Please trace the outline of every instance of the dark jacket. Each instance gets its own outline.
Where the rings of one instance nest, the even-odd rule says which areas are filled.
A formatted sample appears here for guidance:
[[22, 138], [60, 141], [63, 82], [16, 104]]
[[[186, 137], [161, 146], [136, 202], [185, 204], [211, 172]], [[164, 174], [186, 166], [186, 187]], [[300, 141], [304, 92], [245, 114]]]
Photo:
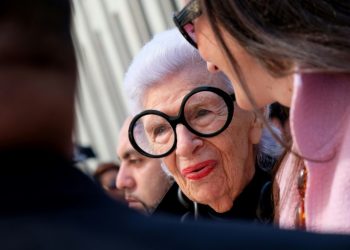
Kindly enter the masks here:
[[94, 182], [78, 170], [74, 168], [70, 162], [57, 155], [42, 151], [24, 150], [18, 150], [10, 152], [0, 152], [1, 167], [0, 180], [0, 195], [1, 199], [0, 214], [0, 249], [4, 250], [13, 249], [53, 249], [61, 250], [80, 249], [84, 250], [97, 249], [101, 250], [110, 249], [238, 249], [246, 248], [293, 249], [305, 249], [312, 247], [319, 249], [350, 249], [350, 237], [312, 234], [294, 231], [288, 231], [278, 230], [268, 226], [259, 226], [240, 223], [225, 223], [189, 222], [181, 224], [176, 220], [163, 217], [154, 217], [148, 218], [130, 210], [125, 206], [110, 200]]
[[262, 170], [258, 167], [254, 176], [250, 183], [246, 186], [240, 195], [234, 200], [232, 209], [224, 213], [217, 213], [207, 205], [199, 204], [196, 205], [185, 196], [186, 195], [181, 194], [182, 203], [187, 209], [186, 213], [183, 215], [182, 220], [193, 219], [206, 219], [222, 221], [244, 220], [254, 222], [265, 224], [270, 224], [273, 220], [273, 210], [272, 189], [271, 174]]

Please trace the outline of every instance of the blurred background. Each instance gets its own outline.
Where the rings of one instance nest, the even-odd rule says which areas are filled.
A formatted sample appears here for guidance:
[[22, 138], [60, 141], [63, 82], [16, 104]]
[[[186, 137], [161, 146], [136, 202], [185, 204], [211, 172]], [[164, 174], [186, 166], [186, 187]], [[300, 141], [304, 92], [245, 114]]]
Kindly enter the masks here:
[[132, 59], [142, 46], [152, 38], [154, 34], [173, 27], [172, 14], [181, 7], [180, 0], [73, 0], [74, 22], [73, 32], [79, 61], [79, 95], [77, 99], [77, 124], [75, 136], [76, 148], [76, 160], [80, 162], [81, 169], [88, 173], [93, 172], [99, 162], [118, 162], [115, 151], [121, 126], [128, 113], [128, 105], [122, 91], [122, 82], [126, 71]]

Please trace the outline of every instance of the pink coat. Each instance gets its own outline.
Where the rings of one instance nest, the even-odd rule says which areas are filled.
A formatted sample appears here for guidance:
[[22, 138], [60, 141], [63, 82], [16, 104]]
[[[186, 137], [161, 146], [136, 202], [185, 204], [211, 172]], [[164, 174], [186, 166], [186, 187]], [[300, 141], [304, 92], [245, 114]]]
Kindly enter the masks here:
[[[306, 227], [308, 231], [350, 233], [350, 75], [340, 74], [304, 74], [295, 76], [294, 93], [291, 108], [291, 131], [295, 150], [303, 156], [313, 159], [321, 160], [323, 162], [304, 161], [308, 172], [307, 186], [305, 195]], [[285, 227], [294, 227], [295, 208], [299, 198], [294, 186], [290, 196], [285, 205], [281, 207], [280, 216], [280, 226]], [[285, 171], [281, 172], [280, 185], [282, 190], [287, 186], [286, 181], [290, 175], [291, 157], [286, 160]]]

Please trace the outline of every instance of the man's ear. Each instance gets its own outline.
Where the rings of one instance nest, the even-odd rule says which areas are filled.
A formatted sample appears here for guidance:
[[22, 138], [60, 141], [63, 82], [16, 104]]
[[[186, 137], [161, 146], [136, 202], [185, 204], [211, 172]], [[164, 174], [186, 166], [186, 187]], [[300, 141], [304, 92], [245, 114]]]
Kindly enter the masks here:
[[260, 120], [254, 112], [254, 116], [249, 133], [249, 141], [253, 144], [258, 144], [260, 141], [262, 135], [263, 127], [263, 121], [262, 123], [261, 118]]

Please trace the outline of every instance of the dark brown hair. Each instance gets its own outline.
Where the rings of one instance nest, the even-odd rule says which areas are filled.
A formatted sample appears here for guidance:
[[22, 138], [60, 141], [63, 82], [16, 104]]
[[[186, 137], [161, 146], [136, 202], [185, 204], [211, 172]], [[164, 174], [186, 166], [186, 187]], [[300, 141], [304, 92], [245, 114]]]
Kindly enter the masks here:
[[[272, 130], [267, 121], [258, 109], [255, 101], [248, 89], [245, 79], [239, 64], [224, 42], [220, 27], [226, 31], [251, 55], [258, 60], [265, 69], [275, 78], [294, 73], [295, 65], [300, 72], [311, 72], [350, 73], [350, 1], [336, 0], [305, 0], [301, 1], [289, 0], [278, 1], [272, 0], [201, 0], [202, 11], [206, 14], [217, 39], [232, 66], [232, 70], [237, 74], [240, 84], [258, 115], [264, 122], [267, 127], [288, 152], [291, 144], [280, 139]], [[297, 152], [293, 152], [296, 156], [299, 162], [307, 158], [300, 156]], [[294, 166], [296, 172], [299, 168], [299, 163]], [[291, 177], [292, 181], [296, 178]]]
[[338, 72], [350, 72], [350, 41], [349, 37], [350, 31], [350, 2], [341, 0], [305, 0], [301, 1], [289, 0], [278, 1], [270, 0], [227, 0], [223, 1], [211, 0], [202, 0], [204, 12], [209, 12], [208, 19], [229, 57], [230, 53], [222, 40], [218, 27], [218, 23], [235, 38], [247, 52], [259, 60], [264, 67], [274, 76], [282, 76], [290, 73], [292, 63], [296, 63], [303, 70]]
[[[243, 0], [201, 0], [202, 11], [207, 14], [211, 27], [216, 35], [216, 37], [227, 56], [233, 71], [237, 74], [240, 84], [258, 115], [263, 121], [272, 134], [274, 134], [263, 115], [259, 112], [255, 101], [248, 89], [245, 79], [239, 64], [224, 42], [219, 26], [225, 30], [251, 55], [258, 60], [265, 69], [274, 77], [281, 77], [292, 73], [295, 69], [294, 65], [298, 65], [298, 70], [305, 72], [330, 72], [335, 73], [339, 72], [350, 73], [350, 2], [339, 0], [305, 0], [301, 1], [287, 0], [280, 1], [268, 0], [253, 0], [249, 1]], [[273, 136], [287, 149], [291, 147], [281, 140], [277, 136]]]
[[120, 167], [119, 165], [113, 162], [103, 162], [105, 163], [100, 163], [97, 167], [94, 173], [93, 174], [94, 179], [99, 182], [100, 182], [100, 178], [103, 174], [107, 172], [112, 171], [118, 172]]

